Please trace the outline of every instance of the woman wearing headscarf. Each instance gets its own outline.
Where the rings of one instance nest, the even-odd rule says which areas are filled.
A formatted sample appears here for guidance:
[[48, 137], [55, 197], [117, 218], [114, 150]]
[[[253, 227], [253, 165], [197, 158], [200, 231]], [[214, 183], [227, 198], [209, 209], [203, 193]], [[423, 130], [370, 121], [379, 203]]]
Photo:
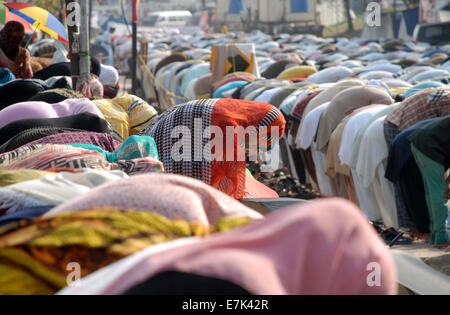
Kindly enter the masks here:
[[[74, 131], [82, 130], [108, 134], [115, 137], [116, 135], [108, 122], [100, 116], [86, 112], [80, 113], [80, 114], [56, 118], [33, 118], [16, 120], [0, 128], [0, 145], [2, 145], [9, 141], [14, 137], [27, 130], [34, 128], [42, 128], [46, 129], [53, 128], [62, 128], [79, 129]], [[55, 133], [48, 133], [44, 132], [45, 136]], [[29, 137], [30, 141], [37, 140]], [[39, 135], [42, 135], [40, 131]]]
[[[222, 231], [263, 218], [260, 214], [202, 182], [182, 176], [165, 174], [150, 174], [111, 181], [66, 201], [53, 209], [35, 223], [23, 229], [9, 229], [7, 235], [0, 233], [0, 274], [4, 275], [8, 270], [8, 277], [0, 277], [0, 293], [52, 293], [67, 285], [65, 271], [68, 259], [79, 262], [82, 267], [81, 275], [84, 276], [111, 263], [149, 246], [179, 238], [192, 236], [201, 237], [215, 232]], [[23, 276], [23, 263], [29, 266], [25, 282]], [[62, 175], [67, 178], [84, 177], [83, 175]], [[8, 242], [9, 236], [14, 240], [15, 246]], [[40, 187], [29, 182], [25, 186]], [[14, 257], [24, 257], [20, 263]], [[57, 186], [63, 187], [64, 182], [60, 181]], [[37, 244], [46, 239], [51, 242]], [[48, 181], [47, 185], [57, 185]], [[73, 199], [80, 200], [74, 204]], [[42, 196], [39, 191], [33, 192]], [[24, 188], [20, 191], [30, 191]], [[98, 205], [92, 207], [86, 205]]]
[[[9, 225], [10, 233], [4, 237], [4, 242], [0, 246], [0, 272], [9, 276], [0, 278], [0, 294], [53, 294], [68, 285], [67, 276], [67, 266], [74, 261], [78, 262], [81, 268], [80, 275], [84, 277], [91, 273], [147, 247], [174, 240], [193, 236], [202, 237], [248, 223], [249, 219], [235, 218], [225, 219], [211, 228], [200, 224], [179, 219], [170, 220], [159, 214], [131, 209], [127, 211], [102, 207], [104, 208], [88, 209], [80, 213], [71, 213], [46, 219], [40, 218], [36, 220], [29, 226], [11, 232], [11, 227], [14, 223]], [[7, 240], [10, 235], [14, 238], [14, 246], [7, 245]], [[18, 261], [14, 256], [24, 258]]]
[[25, 35], [25, 30], [23, 25], [16, 21], [9, 21], [2, 29], [0, 32], [0, 67], [10, 69], [14, 74], [18, 78], [28, 79], [33, 77], [33, 73], [30, 60], [30, 53], [25, 48], [21, 47], [21, 44]]
[[[99, 147], [95, 150], [101, 149], [108, 152], [114, 152], [122, 146], [122, 143], [116, 140], [108, 134], [102, 133], [89, 132], [80, 130], [71, 132], [63, 130], [59, 133], [52, 134], [38, 139], [25, 144], [27, 145], [42, 144], [84, 144]], [[129, 152], [133, 152], [135, 150], [129, 150]], [[146, 147], [146, 143], [142, 148]], [[153, 156], [157, 156], [157, 154]], [[155, 149], [156, 151], [156, 144]]]
[[35, 127], [27, 129], [19, 133], [0, 146], [0, 153], [12, 151], [22, 146], [32, 144], [43, 144], [47, 143], [52, 144], [59, 144], [82, 143], [95, 145], [107, 151], [112, 152], [119, 148], [122, 143], [114, 138], [110, 135], [105, 133], [89, 132], [82, 130], [69, 128], [45, 126], [46, 127]]
[[[395, 264], [388, 249], [365, 219], [358, 208], [349, 202], [341, 199], [328, 199], [299, 205], [270, 214], [263, 220], [226, 232], [203, 238], [190, 238], [148, 248], [105, 268], [82, 279], [76, 285], [66, 288], [60, 294], [219, 294], [241, 294], [274, 295], [286, 294], [295, 295], [313, 294], [326, 295], [349, 294], [395, 294], [397, 290]], [[224, 290], [224, 283], [219, 280], [235, 285]], [[378, 269], [378, 286], [373, 272]], [[190, 281], [184, 280], [186, 275], [191, 275]], [[207, 283], [211, 290], [205, 290]]]
[[75, 91], [71, 89], [63, 88], [53, 88], [51, 89], [40, 92], [28, 100], [30, 102], [45, 102], [51, 104], [59, 103], [64, 101], [68, 99], [81, 99], [86, 97], [79, 92]]
[[17, 80], [11, 81], [1, 86], [0, 87], [0, 110], [1, 110], [13, 104], [27, 101], [31, 98], [35, 96], [39, 93], [47, 89], [49, 87], [43, 81], [37, 80]]
[[[207, 99], [194, 101], [176, 106], [153, 120], [140, 134], [152, 136], [157, 144], [159, 154], [167, 172], [184, 175], [198, 179], [237, 199], [252, 196], [252, 191], [246, 191], [248, 182], [253, 180], [246, 175], [246, 156], [249, 152], [243, 149], [250, 143], [250, 154], [252, 154], [252, 149], [264, 147], [268, 148], [275, 144], [283, 134], [286, 122], [281, 112], [276, 108], [269, 104], [250, 101], [229, 99]], [[241, 128], [246, 133], [239, 132], [237, 128]], [[257, 145], [251, 142], [256, 139]]]
[[[163, 171], [163, 167], [162, 163], [158, 161], [156, 157], [150, 156], [148, 152], [142, 151], [131, 144], [124, 150], [109, 155], [116, 162], [109, 162], [101, 152], [71, 145], [47, 144], [35, 144], [21, 147], [15, 150], [0, 155], [0, 169], [10, 170], [19, 169], [28, 169], [45, 170], [58, 168], [81, 169], [86, 168], [109, 171], [110, 170], [120, 170], [130, 175], [140, 174], [152, 172], [159, 172]], [[125, 158], [121, 160], [116, 160], [119, 156]], [[130, 152], [125, 151], [130, 148]]]
[[127, 174], [119, 170], [111, 171], [95, 170], [86, 168], [73, 172], [69, 172], [65, 170], [61, 172], [53, 172], [34, 170], [29, 169], [23, 170], [0, 170], [0, 175], [7, 175], [13, 182], [19, 179], [26, 179], [6, 186], [0, 187], [0, 212], [5, 215], [0, 215], [0, 227], [2, 226], [6, 215], [9, 220], [14, 218], [10, 217], [15, 214], [21, 215], [21, 212], [38, 207], [54, 207], [104, 184], [126, 178], [129, 178]]
[[126, 140], [131, 135], [139, 134], [157, 115], [157, 111], [150, 105], [139, 97], [129, 94], [120, 96], [110, 99], [95, 99], [93, 102], [102, 113], [107, 121], [110, 123], [117, 137]]
[[107, 98], [112, 98], [116, 97], [120, 89], [119, 82], [119, 75], [118, 71], [114, 67], [106, 65], [100, 64], [101, 69], [99, 79], [103, 86], [104, 92], [104, 97]]
[[43, 102], [25, 102], [12, 105], [0, 111], [0, 128], [14, 121], [23, 119], [34, 118], [54, 118], [70, 116], [86, 112], [91, 113], [104, 119], [103, 115], [94, 103], [87, 99], [69, 99], [59, 103], [51, 104]]

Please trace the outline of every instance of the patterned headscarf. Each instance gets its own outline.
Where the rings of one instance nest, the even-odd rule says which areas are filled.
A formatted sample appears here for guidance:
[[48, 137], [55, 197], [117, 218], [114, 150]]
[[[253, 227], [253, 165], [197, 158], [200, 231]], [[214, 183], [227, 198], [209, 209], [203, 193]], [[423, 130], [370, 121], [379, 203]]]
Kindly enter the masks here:
[[[257, 102], [231, 99], [206, 99], [194, 101], [176, 106], [154, 119], [140, 134], [152, 136], [157, 144], [159, 156], [167, 172], [192, 177], [202, 181], [237, 199], [244, 197], [246, 160], [238, 159], [239, 149], [247, 139], [240, 138], [236, 132], [231, 138], [231, 145], [227, 145], [227, 127], [242, 127], [246, 129], [253, 126], [259, 141], [258, 145], [262, 145], [261, 139], [266, 140], [268, 148], [283, 135], [285, 126], [285, 118], [277, 108], [269, 104]], [[219, 142], [214, 131], [207, 127], [218, 127], [222, 132], [224, 139]], [[279, 135], [271, 135], [271, 127], [278, 127]], [[190, 138], [184, 133], [180, 138], [180, 132], [190, 130]], [[222, 150], [222, 159], [216, 158], [220, 154], [218, 150]], [[175, 157], [179, 152], [181, 156]], [[195, 127], [201, 125], [200, 129]], [[210, 150], [207, 145], [211, 145]], [[233, 148], [234, 152], [230, 152]]]
[[115, 163], [109, 163], [100, 152], [85, 149], [68, 145], [50, 144], [35, 144], [21, 147], [15, 150], [0, 155], [0, 169], [4, 170], [25, 169], [45, 170], [62, 168], [81, 169], [86, 168], [109, 171], [110, 170], [119, 170], [131, 175], [155, 172], [160, 172], [164, 171], [162, 163], [155, 158], [151, 156], [127, 160], [120, 160]]
[[89, 132], [85, 132], [81, 130], [77, 130], [79, 131], [69, 132], [68, 131], [52, 134], [35, 140], [26, 144], [27, 146], [37, 144], [66, 144], [77, 143], [88, 144], [97, 146], [106, 151], [112, 152], [120, 148], [122, 144], [111, 136], [107, 134], [101, 133]]
[[90, 99], [95, 97], [102, 98], [104, 93], [103, 86], [96, 76], [92, 74], [91, 74], [88, 80], [78, 82], [76, 90], [84, 95], [88, 98], [90, 98]]
[[[53, 294], [60, 289], [68, 285], [66, 271], [67, 265], [72, 261], [77, 261], [80, 266], [80, 275], [84, 277], [96, 271], [145, 248], [161, 243], [183, 238], [208, 236], [214, 232], [219, 232], [249, 223], [250, 219], [234, 218], [224, 219], [211, 227], [181, 219], [171, 220], [157, 213], [137, 210], [122, 211], [118, 209], [102, 207], [94, 209], [88, 209], [82, 212], [66, 213], [50, 218], [40, 218], [26, 227], [23, 219], [19, 230], [13, 222], [8, 228], [10, 233], [17, 233], [12, 245], [8, 241], [9, 234], [0, 236], [0, 256], [6, 256], [10, 253], [15, 257], [27, 257], [23, 260], [13, 259], [2, 259], [0, 263], [0, 270], [7, 270], [8, 276], [0, 276], [0, 294]], [[23, 215], [22, 211], [15, 216]]]
[[15, 61], [18, 55], [20, 50], [19, 48], [25, 34], [24, 26], [20, 23], [15, 21], [10, 21], [0, 30], [0, 45], [5, 54], [10, 60]]

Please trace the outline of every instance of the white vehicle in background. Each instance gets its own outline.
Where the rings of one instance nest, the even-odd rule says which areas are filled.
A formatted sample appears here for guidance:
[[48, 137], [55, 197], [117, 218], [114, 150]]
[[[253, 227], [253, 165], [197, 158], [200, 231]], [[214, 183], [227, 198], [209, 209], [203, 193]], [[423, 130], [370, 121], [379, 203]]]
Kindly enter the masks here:
[[143, 25], [153, 27], [182, 27], [190, 24], [192, 19], [192, 15], [190, 11], [161, 11], [159, 12], [153, 12], [148, 16], [143, 19]]

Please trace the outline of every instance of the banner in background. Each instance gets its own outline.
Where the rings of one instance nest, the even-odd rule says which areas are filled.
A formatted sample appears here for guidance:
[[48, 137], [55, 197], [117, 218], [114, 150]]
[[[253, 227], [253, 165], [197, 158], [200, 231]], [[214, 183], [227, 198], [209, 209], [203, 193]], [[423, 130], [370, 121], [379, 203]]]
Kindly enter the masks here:
[[229, 13], [232, 14], [241, 14], [243, 10], [244, 6], [243, 5], [243, 1], [241, 0], [230, 0], [229, 5]]
[[420, 23], [435, 23], [439, 22], [439, 13], [437, 9], [436, 8], [436, 1], [434, 0], [421, 0], [420, 3]]
[[139, 8], [140, 0], [132, 0], [132, 15], [133, 23], [138, 24], [139, 22]]

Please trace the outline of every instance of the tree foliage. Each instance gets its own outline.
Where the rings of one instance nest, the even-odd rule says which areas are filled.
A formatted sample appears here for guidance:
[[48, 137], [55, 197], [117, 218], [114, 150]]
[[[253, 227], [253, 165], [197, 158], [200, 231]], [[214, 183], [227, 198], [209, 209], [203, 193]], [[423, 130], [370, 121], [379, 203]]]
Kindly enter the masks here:
[[420, 2], [419, 0], [403, 0], [403, 1], [408, 8], [413, 8], [418, 6]]
[[354, 27], [351, 14], [351, 4], [350, 0], [344, 0], [344, 4], [346, 16], [349, 31], [352, 32], [354, 31]]
[[63, 11], [63, 7], [60, 5], [63, 4], [63, 6], [65, 2], [60, 0], [33, 0], [32, 3], [37, 6], [47, 10], [51, 13], [57, 18], [59, 19]]

